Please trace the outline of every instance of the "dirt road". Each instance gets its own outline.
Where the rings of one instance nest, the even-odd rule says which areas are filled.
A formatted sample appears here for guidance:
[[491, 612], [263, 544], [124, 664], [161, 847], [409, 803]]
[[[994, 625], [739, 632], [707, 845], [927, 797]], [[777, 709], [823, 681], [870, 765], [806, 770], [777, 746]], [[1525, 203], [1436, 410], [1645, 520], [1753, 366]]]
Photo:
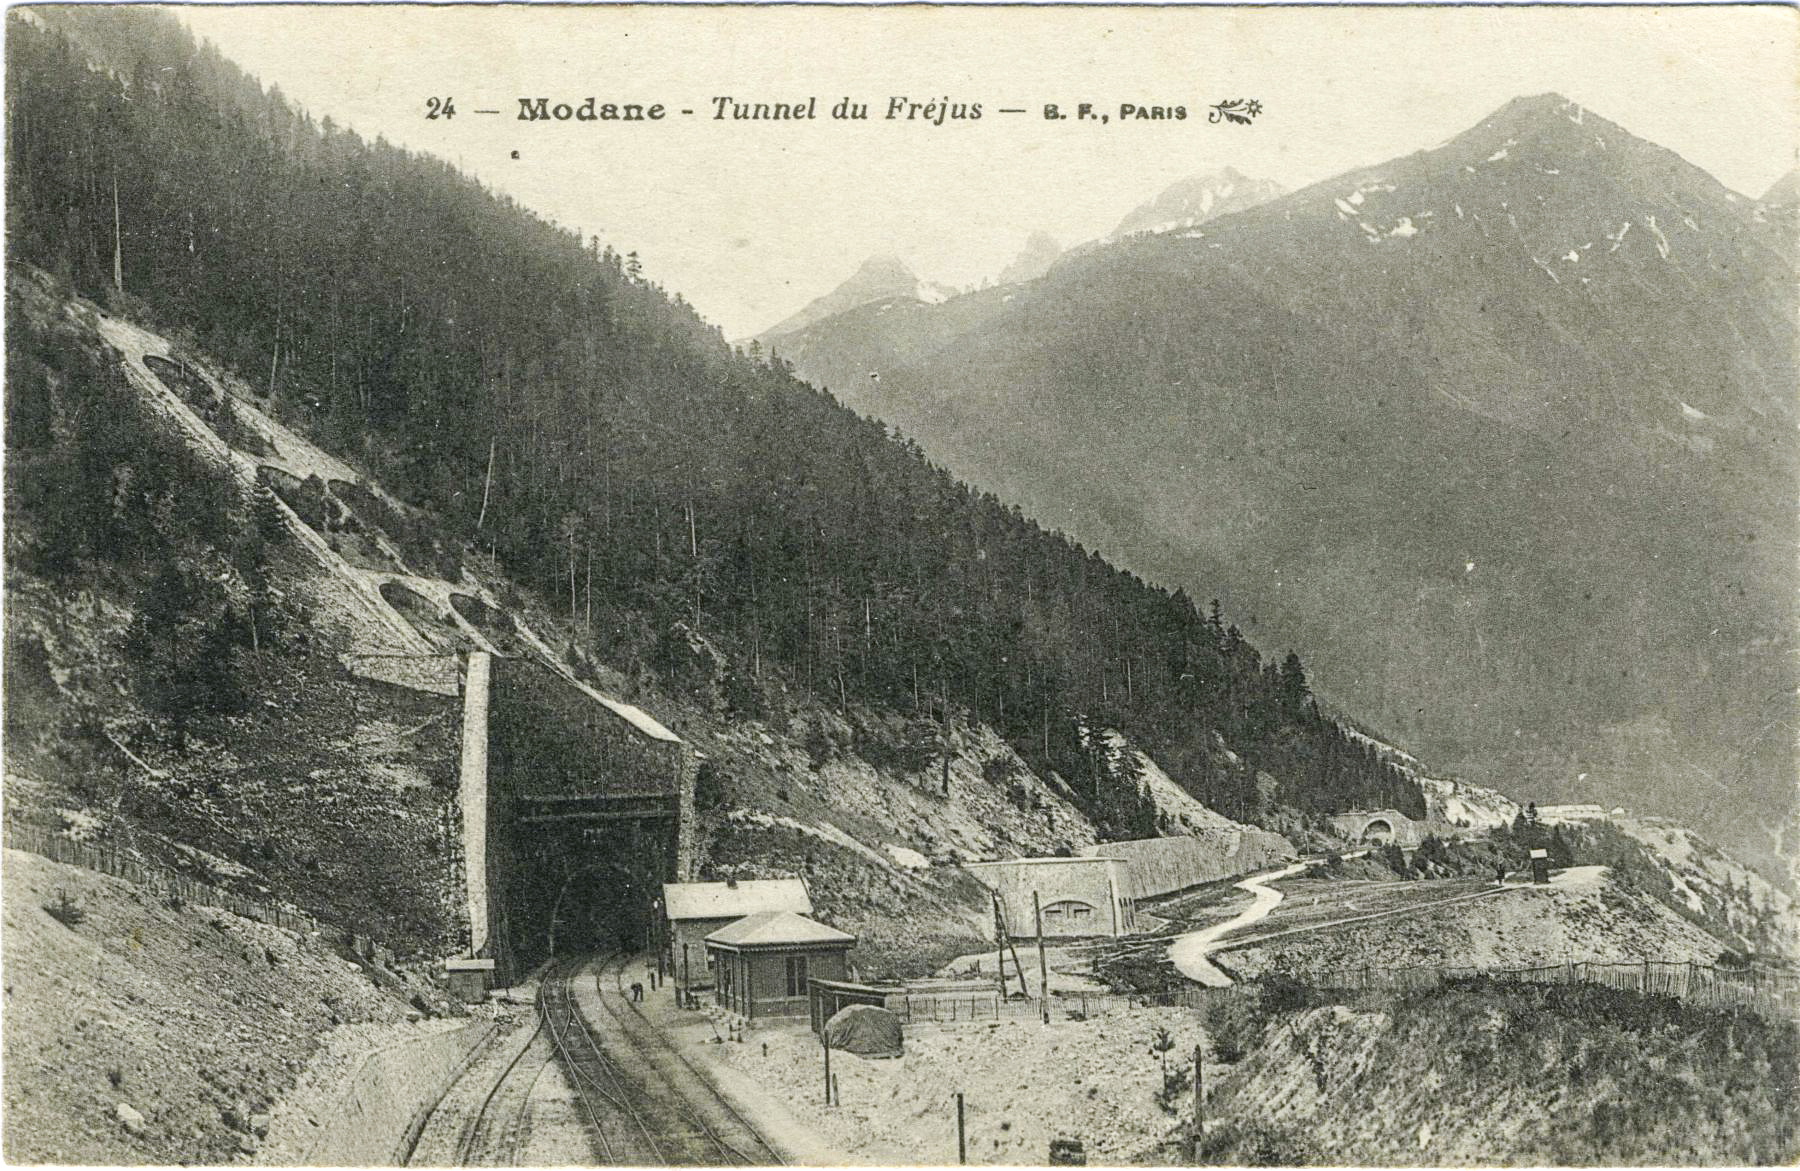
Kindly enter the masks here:
[[1206, 958], [1224, 936], [1268, 916], [1284, 897], [1282, 892], [1265, 884], [1301, 873], [1313, 865], [1313, 861], [1303, 861], [1278, 871], [1257, 875], [1233, 885], [1254, 895], [1252, 904], [1235, 917], [1179, 937], [1170, 945], [1169, 956], [1176, 969], [1189, 979], [1208, 986], [1221, 987], [1231, 985], [1233, 979]]

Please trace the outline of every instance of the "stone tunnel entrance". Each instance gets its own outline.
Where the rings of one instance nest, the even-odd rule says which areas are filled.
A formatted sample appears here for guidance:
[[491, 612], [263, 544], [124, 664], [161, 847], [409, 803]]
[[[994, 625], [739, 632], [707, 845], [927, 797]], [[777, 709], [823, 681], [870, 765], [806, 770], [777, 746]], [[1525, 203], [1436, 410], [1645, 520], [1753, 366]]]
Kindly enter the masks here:
[[465, 692], [462, 802], [471, 954], [494, 959], [496, 984], [511, 985], [553, 955], [651, 946], [662, 884], [685, 877], [691, 794], [684, 747], [677, 737], [640, 709], [608, 698], [533, 661], [471, 654]]
[[495, 942], [497, 966], [515, 978], [556, 955], [643, 949], [654, 945], [655, 905], [663, 883], [672, 880], [672, 819], [595, 824], [564, 820], [551, 822], [515, 821], [510, 830], [510, 858], [494, 891], [501, 898]]

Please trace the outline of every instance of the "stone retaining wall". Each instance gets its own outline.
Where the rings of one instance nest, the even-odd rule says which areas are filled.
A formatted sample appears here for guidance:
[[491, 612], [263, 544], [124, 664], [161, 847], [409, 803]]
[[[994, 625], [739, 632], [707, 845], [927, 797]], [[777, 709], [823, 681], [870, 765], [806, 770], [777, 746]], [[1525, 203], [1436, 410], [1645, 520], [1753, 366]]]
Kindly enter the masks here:
[[378, 1050], [365, 1057], [336, 1108], [302, 1161], [305, 1165], [341, 1167], [402, 1165], [427, 1115], [494, 1032], [496, 1023], [484, 1020]]

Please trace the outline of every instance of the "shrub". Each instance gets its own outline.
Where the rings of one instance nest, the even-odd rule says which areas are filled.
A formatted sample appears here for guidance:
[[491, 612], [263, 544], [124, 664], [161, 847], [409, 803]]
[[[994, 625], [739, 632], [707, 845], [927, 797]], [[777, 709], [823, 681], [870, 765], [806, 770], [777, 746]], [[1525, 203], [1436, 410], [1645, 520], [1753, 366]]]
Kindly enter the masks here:
[[1259, 1033], [1255, 1018], [1245, 998], [1239, 994], [1213, 999], [1205, 1008], [1203, 1020], [1214, 1058], [1224, 1063], [1235, 1063], [1243, 1058]]
[[694, 808], [700, 812], [712, 811], [725, 804], [730, 794], [730, 783], [713, 760], [708, 759], [701, 762], [696, 770], [694, 790]]
[[1177, 1066], [1172, 1073], [1163, 1073], [1161, 1089], [1155, 1093], [1154, 1099], [1161, 1110], [1168, 1115], [1179, 1115], [1192, 1089], [1192, 1071], [1185, 1063]]
[[56, 903], [45, 905], [43, 909], [59, 922], [72, 929], [85, 921], [85, 911], [62, 889], [58, 887]]
[[1318, 994], [1308, 986], [1283, 973], [1271, 972], [1259, 978], [1257, 1009], [1260, 1016], [1285, 1015], [1300, 1011], [1316, 1003]]
[[1208, 1130], [1200, 1140], [1196, 1162], [1202, 1165], [1251, 1166], [1308, 1166], [1319, 1161], [1305, 1137], [1299, 1132], [1258, 1121], [1241, 1122], [1229, 1121]]

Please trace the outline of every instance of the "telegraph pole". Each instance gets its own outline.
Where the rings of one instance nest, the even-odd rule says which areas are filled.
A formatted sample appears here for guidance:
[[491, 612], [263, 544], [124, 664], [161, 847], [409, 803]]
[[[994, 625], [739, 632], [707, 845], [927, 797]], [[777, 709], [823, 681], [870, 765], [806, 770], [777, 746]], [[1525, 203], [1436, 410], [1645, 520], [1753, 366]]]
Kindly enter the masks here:
[[1201, 1149], [1204, 1136], [1203, 1049], [1202, 1045], [1196, 1044], [1194, 1050], [1194, 1119], [1192, 1141], [1192, 1151], [1193, 1161], [1198, 1164], [1201, 1154]]
[[1040, 997], [1042, 1021], [1046, 1026], [1050, 1019], [1046, 945], [1044, 937], [1043, 918], [1039, 893], [1034, 889], [1033, 900], [1037, 942], [1040, 964]]

